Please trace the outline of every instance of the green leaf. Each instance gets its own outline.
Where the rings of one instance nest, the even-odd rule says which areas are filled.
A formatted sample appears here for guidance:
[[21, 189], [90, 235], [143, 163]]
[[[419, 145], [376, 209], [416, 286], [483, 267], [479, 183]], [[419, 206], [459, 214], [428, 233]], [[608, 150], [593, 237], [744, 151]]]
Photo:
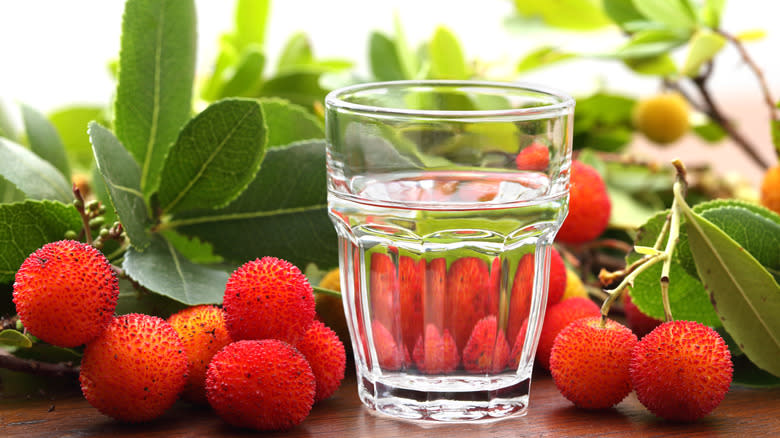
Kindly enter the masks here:
[[111, 201], [130, 241], [136, 248], [141, 249], [149, 245], [150, 239], [147, 229], [151, 222], [140, 186], [141, 171], [138, 166], [116, 137], [109, 130], [92, 121], [89, 126], [88, 131], [98, 169], [108, 190]]
[[624, 63], [632, 70], [640, 74], [658, 76], [671, 76], [677, 74], [678, 70], [676, 64], [670, 55], [666, 53], [647, 57], [629, 58], [624, 60]]
[[232, 41], [234, 45], [239, 52], [251, 44], [255, 44], [262, 46], [264, 43], [270, 7], [270, 0], [237, 0], [234, 17], [235, 19], [235, 32], [232, 36]]
[[123, 315], [131, 313], [139, 313], [156, 316], [167, 319], [171, 315], [188, 307], [188, 306], [180, 302], [159, 294], [146, 291], [138, 291], [128, 280], [120, 279], [119, 284], [120, 290], [117, 303], [115, 310], [115, 315]]
[[644, 19], [644, 17], [635, 7], [632, 0], [602, 0], [604, 11], [608, 17], [618, 25], [622, 27], [627, 23], [639, 21]]
[[232, 97], [247, 97], [254, 96], [262, 83], [262, 74], [265, 64], [265, 57], [259, 46], [248, 46], [244, 51], [242, 56], [230, 77], [226, 79], [217, 97], [219, 98]]
[[0, 345], [15, 347], [26, 348], [32, 347], [33, 343], [31, 339], [26, 335], [16, 330], [11, 329], [8, 329], [0, 331]]
[[15, 120], [12, 114], [13, 109], [7, 100], [2, 96], [0, 96], [0, 137], [4, 137], [13, 141], [20, 141], [19, 136], [18, 129], [14, 120]]
[[32, 151], [40, 157], [47, 161], [59, 170], [66, 179], [70, 180], [70, 168], [63, 143], [58, 134], [56, 129], [45, 116], [29, 106], [23, 104], [21, 107], [23, 120], [28, 140]]
[[520, 60], [517, 66], [516, 71], [520, 73], [562, 62], [576, 57], [575, 54], [564, 52], [555, 47], [549, 46], [544, 46], [538, 48], [525, 56], [524, 58]]
[[314, 58], [312, 52], [311, 44], [307, 36], [304, 32], [295, 32], [288, 40], [282, 50], [277, 63], [277, 72], [281, 72], [293, 70], [299, 67], [308, 65], [314, 62]]
[[692, 211], [686, 204], [682, 203], [681, 209], [687, 220], [686, 227], [690, 246], [699, 275], [708, 288], [712, 302], [724, 326], [745, 354], [754, 364], [776, 376], [780, 375], [780, 328], [780, 285], [757, 260], [719, 228], [706, 219]]
[[[670, 269], [669, 297], [672, 314], [675, 319], [692, 320], [717, 328], [721, 324], [710, 301], [707, 291], [698, 279], [690, 275], [673, 257]], [[664, 320], [664, 315], [660, 284], [662, 264], [659, 262], [638, 276], [631, 291], [632, 300], [642, 312], [654, 318]], [[635, 245], [653, 247], [657, 237], [669, 212], [668, 210], [658, 213], [638, 229]], [[638, 254], [632, 251], [627, 258], [627, 264], [641, 258]]]
[[225, 81], [227, 80], [226, 76], [231, 72], [231, 68], [238, 62], [239, 54], [235, 48], [227, 35], [222, 35], [219, 41], [219, 51], [213, 66], [211, 74], [206, 78], [201, 88], [200, 93], [201, 98], [209, 102], [218, 100]]
[[703, 22], [708, 26], [714, 29], [718, 28], [720, 25], [721, 16], [727, 0], [704, 0], [704, 4], [702, 5], [700, 14]]
[[267, 127], [267, 140], [266, 149], [290, 144], [296, 141], [325, 138], [324, 129], [320, 121], [303, 107], [275, 98], [261, 98], [260, 103], [263, 114], [263, 119]]
[[0, 138], [0, 177], [13, 184], [30, 199], [47, 199], [61, 201], [67, 203], [73, 199], [72, 188], [67, 179], [54, 166], [26, 148], [7, 139]]
[[114, 125], [116, 135], [141, 167], [140, 187], [147, 199], [157, 188], [163, 163], [170, 146], [175, 140], [180, 129], [190, 117], [196, 53], [196, 26], [194, 0], [129, 0], [126, 4], [123, 18], [118, 81], [116, 96]]
[[690, 42], [688, 54], [681, 71], [682, 74], [692, 77], [698, 74], [702, 65], [710, 61], [726, 44], [726, 39], [722, 36], [708, 29], [699, 29], [693, 36]]
[[628, 145], [633, 135], [632, 116], [636, 101], [632, 98], [615, 94], [597, 93], [578, 100], [574, 119], [574, 145], [576, 149], [590, 148], [598, 150], [611, 151], [619, 150]]
[[186, 236], [195, 236], [213, 245], [215, 252], [229, 260], [241, 262], [261, 256], [275, 256], [286, 260], [300, 267], [305, 267], [310, 261], [320, 266], [335, 266], [337, 262], [337, 242], [335, 230], [327, 215], [326, 171], [324, 141], [296, 143], [288, 146], [269, 149], [264, 160], [263, 167], [255, 179], [239, 198], [223, 209], [181, 213], [174, 216], [170, 222], [164, 223], [162, 227], [173, 228]]
[[634, 7], [643, 15], [650, 20], [663, 24], [671, 29], [693, 29], [696, 25], [696, 18], [685, 0], [633, 0]]
[[678, 32], [664, 29], [651, 29], [637, 32], [632, 35], [628, 42], [619, 48], [609, 56], [613, 56], [622, 59], [645, 58], [659, 56], [666, 54], [675, 48], [685, 43], [688, 39], [688, 35], [682, 35]]
[[87, 131], [88, 123], [95, 120], [105, 126], [109, 125], [105, 113], [105, 109], [97, 106], [78, 105], [61, 108], [49, 114], [48, 118], [56, 129], [63, 143], [68, 156], [74, 168], [79, 168], [83, 171], [91, 169], [94, 159]]
[[132, 279], [151, 291], [188, 305], [209, 304], [218, 304], [222, 302], [225, 286], [229, 277], [227, 272], [192, 263], [180, 254], [171, 243], [159, 236], [155, 236], [148, 248], [141, 252], [131, 247], [126, 254], [123, 266], [125, 273]]
[[0, 236], [0, 265], [0, 283], [7, 283], [13, 281], [16, 272], [21, 264], [31, 253], [47, 243], [63, 239], [67, 231], [79, 231], [82, 227], [81, 217], [73, 205], [46, 200], [40, 201], [28, 200], [24, 202], [9, 204], [0, 204]]
[[212, 264], [224, 262], [224, 258], [218, 255], [214, 254], [213, 247], [210, 243], [202, 241], [196, 237], [192, 238], [182, 235], [173, 230], [163, 230], [160, 234], [169, 242], [173, 245], [175, 249], [179, 252], [186, 258], [194, 263], [201, 264]]
[[734, 35], [736, 39], [742, 42], [751, 42], [758, 41], [762, 40], [767, 37], [767, 32], [762, 29], [751, 29], [749, 30], [742, 31]]
[[693, 125], [692, 129], [695, 134], [708, 142], [718, 142], [726, 138], [727, 134], [725, 130], [718, 124], [713, 122], [711, 119], [707, 119], [704, 123]]
[[[756, 204], [733, 200], [716, 200], [698, 204], [692, 210], [722, 230], [754, 257], [769, 271], [780, 278], [780, 254], [777, 250], [780, 246], [780, 216], [771, 211]], [[696, 269], [688, 242], [688, 236], [686, 231], [681, 229], [679, 248], [677, 252], [681, 265], [685, 267], [691, 275], [696, 275]]]
[[395, 45], [397, 54], [403, 73], [403, 78], [408, 79], [422, 79], [417, 76], [420, 72], [420, 58], [408, 44], [399, 14], [394, 14]]
[[745, 356], [743, 355], [736, 357], [732, 356], [733, 370], [732, 384], [746, 387], [757, 388], [775, 388], [780, 387], [780, 377], [775, 376], [765, 371], [758, 367]]
[[320, 84], [321, 72], [297, 71], [277, 74], [263, 83], [258, 93], [258, 97], [279, 97], [290, 101], [296, 104], [309, 108], [313, 106], [315, 102], [319, 103], [323, 101], [327, 92]]
[[387, 81], [409, 79], [405, 74], [399, 58], [396, 43], [382, 33], [376, 32], [371, 32], [369, 39], [369, 59], [371, 72], [374, 78], [379, 81]]
[[0, 178], [0, 204], [6, 203], [10, 203], [23, 201], [26, 197], [24, 193], [20, 190], [13, 184], [1, 177]]
[[163, 166], [158, 196], [161, 210], [165, 214], [197, 208], [218, 208], [226, 205], [240, 194], [252, 180], [260, 167], [265, 151], [266, 131], [260, 106], [256, 99], [224, 99], [209, 106], [184, 127], [175, 145], [171, 148]]
[[470, 75], [470, 71], [461, 46], [457, 38], [450, 30], [442, 26], [436, 28], [429, 45], [429, 50], [431, 63], [430, 70], [430, 77], [433, 79], [468, 79]]
[[655, 210], [636, 200], [623, 190], [608, 186], [608, 192], [612, 207], [609, 222], [610, 227], [631, 230], [636, 229], [644, 223], [655, 214]]
[[566, 29], [582, 31], [598, 29], [611, 23], [602, 10], [600, 0], [559, 0], [555, 1], [543, 0], [514, 0], [515, 8], [520, 14], [533, 17], [538, 16], [547, 24], [551, 26]]

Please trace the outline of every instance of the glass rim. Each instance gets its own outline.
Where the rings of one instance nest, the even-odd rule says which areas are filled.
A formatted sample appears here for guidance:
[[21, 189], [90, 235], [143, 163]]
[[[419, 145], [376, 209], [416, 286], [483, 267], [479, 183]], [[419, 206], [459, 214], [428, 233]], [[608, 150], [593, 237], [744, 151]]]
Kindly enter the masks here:
[[[357, 113], [371, 114], [376, 115], [443, 118], [521, 117], [541, 118], [553, 114], [571, 111], [575, 105], [575, 100], [569, 94], [555, 88], [533, 82], [509, 82], [478, 80], [399, 80], [391, 81], [368, 82], [341, 87], [328, 93], [325, 98], [325, 106], [348, 110]], [[386, 106], [369, 105], [352, 102], [344, 99], [345, 95], [366, 90], [388, 88], [408, 88], [416, 86], [441, 86], [453, 88], [458, 86], [465, 87], [503, 89], [534, 92], [552, 97], [557, 102], [534, 107], [522, 108], [512, 108], [493, 110], [424, 110]]]

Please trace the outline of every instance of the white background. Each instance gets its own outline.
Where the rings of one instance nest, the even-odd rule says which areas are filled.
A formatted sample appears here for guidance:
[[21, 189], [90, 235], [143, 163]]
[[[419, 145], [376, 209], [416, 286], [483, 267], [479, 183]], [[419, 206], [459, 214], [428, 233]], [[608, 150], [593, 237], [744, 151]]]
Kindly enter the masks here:
[[[514, 11], [511, 0], [274, 0], [272, 4], [266, 47], [271, 66], [287, 38], [295, 31], [305, 31], [314, 43], [315, 56], [319, 58], [338, 57], [355, 61], [358, 72], [366, 73], [368, 35], [373, 29], [393, 34], [394, 15], [399, 14], [410, 43], [415, 46], [430, 37], [437, 25], [443, 24], [452, 29], [462, 42], [467, 58], [506, 67], [508, 74], [522, 56], [542, 44], [559, 44], [563, 50], [594, 52], [604, 51], [617, 41], [614, 30], [600, 33], [565, 33], [545, 31], [538, 26], [509, 30], [504, 24]], [[0, 0], [0, 100], [23, 102], [45, 112], [75, 103], [108, 104], [116, 86], [108, 75], [107, 63], [118, 55], [123, 1], [119, 0]], [[735, 48], [729, 47], [719, 55], [711, 86], [717, 100], [722, 103], [728, 116], [735, 118], [748, 136], [759, 145], [761, 154], [773, 162], [776, 158], [769, 138], [768, 113], [753, 75], [738, 58]], [[539, 82], [568, 92], [576, 97], [585, 95], [597, 88], [639, 96], [651, 94], [659, 88], [658, 79], [638, 76], [616, 62], [582, 60], [544, 69], [529, 75], [511, 75], [502, 79]], [[727, 3], [721, 27], [733, 34], [752, 29], [767, 30], [766, 39], [748, 44], [748, 50], [764, 71], [776, 100], [780, 95], [780, 33], [777, 29], [777, 2], [773, 0], [732, 0]], [[634, 149], [649, 153], [653, 159], [664, 161], [678, 156], [679, 151], [688, 162], [699, 160], [711, 162], [721, 173], [740, 172], [757, 188], [761, 170], [732, 145], [713, 148], [694, 138], [683, 147], [666, 149], [644, 148], [641, 137]], [[233, 0], [196, 0], [198, 15], [198, 73], [206, 74], [216, 54], [219, 35], [230, 30], [233, 23]]]
[[[526, 52], [543, 43], [557, 42], [572, 50], [596, 51], [615, 41], [609, 34], [562, 34], [545, 32], [532, 28], [522, 32], [507, 30], [504, 23], [514, 10], [510, 0], [453, 1], [425, 0], [404, 1], [316, 0], [277, 0], [272, 3], [271, 19], [267, 39], [268, 55], [273, 59], [289, 35], [301, 29], [311, 36], [317, 57], [341, 57], [355, 61], [359, 71], [366, 71], [368, 34], [372, 29], [392, 33], [394, 12], [399, 14], [411, 42], [416, 44], [429, 37], [438, 23], [449, 26], [462, 41], [467, 57], [512, 67]], [[114, 86], [107, 72], [106, 64], [118, 54], [123, 2], [116, 0], [23, 0], [0, 0], [0, 97], [25, 103], [44, 111], [76, 102], [104, 103], [109, 101]], [[514, 78], [546, 83], [574, 94], [581, 94], [600, 84], [612, 90], [638, 94], [650, 93], [658, 86], [656, 80], [639, 78], [616, 63], [589, 61], [581, 61]], [[772, 0], [732, 0], [727, 4], [722, 27], [735, 33], [749, 29], [761, 28], [769, 31], [766, 39], [749, 45], [750, 51], [762, 66], [775, 91], [780, 84], [780, 39], [774, 29], [777, 24]], [[232, 27], [233, 1], [198, 0], [198, 71], [206, 72], [215, 55], [218, 36]], [[729, 48], [717, 66], [713, 87], [717, 93], [757, 93], [755, 81], [744, 66], [740, 64], [734, 50]]]

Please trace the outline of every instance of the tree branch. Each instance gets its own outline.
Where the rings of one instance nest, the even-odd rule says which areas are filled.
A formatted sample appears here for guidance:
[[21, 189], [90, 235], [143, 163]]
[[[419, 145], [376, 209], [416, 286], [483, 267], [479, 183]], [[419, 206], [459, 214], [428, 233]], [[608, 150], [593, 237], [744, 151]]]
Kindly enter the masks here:
[[60, 377], [77, 377], [80, 371], [80, 367], [72, 362], [54, 363], [41, 362], [33, 360], [19, 358], [15, 356], [5, 353], [0, 353], [0, 368], [43, 376]]

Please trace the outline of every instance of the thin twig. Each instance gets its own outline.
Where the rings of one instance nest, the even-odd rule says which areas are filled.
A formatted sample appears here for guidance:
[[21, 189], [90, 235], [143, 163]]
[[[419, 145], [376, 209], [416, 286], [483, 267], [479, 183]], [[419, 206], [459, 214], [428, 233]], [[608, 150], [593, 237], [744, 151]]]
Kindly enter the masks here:
[[64, 377], [77, 377], [81, 368], [72, 362], [50, 363], [20, 358], [6, 353], [0, 353], [0, 368], [8, 369], [12, 371], [16, 371], [43, 376]]
[[716, 29], [716, 32], [724, 37], [732, 43], [736, 48], [743, 60], [748, 66], [758, 81], [764, 100], [768, 107], [771, 120], [780, 121], [780, 116], [774, 100], [771, 94], [767, 81], [763, 72], [748, 53], [743, 43], [736, 37], [720, 29]]

